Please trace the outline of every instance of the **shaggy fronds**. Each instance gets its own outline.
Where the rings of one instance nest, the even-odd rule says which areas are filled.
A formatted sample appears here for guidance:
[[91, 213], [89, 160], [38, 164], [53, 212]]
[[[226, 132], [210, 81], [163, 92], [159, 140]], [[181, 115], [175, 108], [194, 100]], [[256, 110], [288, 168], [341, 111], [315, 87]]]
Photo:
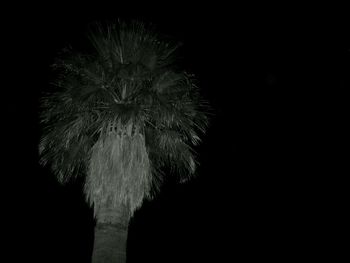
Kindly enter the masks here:
[[129, 207], [131, 215], [141, 204], [143, 199], [152, 196], [152, 189], [156, 188], [161, 169], [170, 165], [172, 171], [186, 180], [195, 173], [197, 163], [193, 147], [200, 143], [201, 134], [205, 132], [208, 122], [208, 104], [202, 100], [194, 76], [174, 68], [176, 45], [163, 40], [151, 29], [139, 22], [127, 23], [119, 23], [103, 27], [100, 23], [91, 30], [90, 39], [95, 49], [91, 54], [81, 54], [69, 49], [65, 50], [52, 66], [56, 75], [53, 84], [54, 91], [43, 96], [41, 104], [42, 108], [41, 121], [44, 127], [44, 133], [39, 146], [41, 165], [49, 164], [62, 183], [80, 174], [86, 175], [85, 192], [90, 203], [94, 205], [96, 217], [102, 207], [115, 207], [121, 204]]
[[86, 193], [91, 205], [95, 205], [95, 213], [97, 217], [100, 210], [106, 207], [118, 208], [121, 204], [129, 207], [131, 212], [135, 211], [142, 203], [143, 197], [149, 196], [152, 183], [151, 166], [148, 154], [146, 149], [144, 136], [140, 133], [136, 133], [131, 135], [125, 133], [119, 134], [116, 132], [111, 132], [108, 136], [99, 138], [92, 148], [85, 188]]

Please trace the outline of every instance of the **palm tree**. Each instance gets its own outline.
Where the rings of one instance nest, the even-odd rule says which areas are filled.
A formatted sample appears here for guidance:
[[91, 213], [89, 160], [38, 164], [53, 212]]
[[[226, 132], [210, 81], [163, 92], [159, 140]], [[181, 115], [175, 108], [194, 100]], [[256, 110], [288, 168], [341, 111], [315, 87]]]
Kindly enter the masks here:
[[197, 145], [208, 124], [208, 104], [201, 97], [193, 75], [187, 73], [176, 66], [176, 52], [179, 45], [160, 36], [152, 26], [133, 21], [128, 23], [120, 22], [106, 24], [96, 23], [89, 32], [89, 42], [92, 48], [89, 52], [77, 52], [70, 48], [66, 48], [52, 65], [55, 75], [51, 91], [44, 94], [41, 99], [41, 122], [43, 126], [43, 135], [39, 144], [40, 164], [50, 166], [60, 182], [64, 183], [81, 175], [85, 175], [84, 192], [88, 202], [93, 206], [96, 223], [92, 263], [109, 262], [126, 262], [126, 243], [129, 220], [140, 206], [145, 198], [152, 198], [157, 191], [164, 175], [164, 168], [169, 166], [172, 174], [180, 175], [181, 180], [187, 180], [195, 173], [197, 162], [193, 146]]

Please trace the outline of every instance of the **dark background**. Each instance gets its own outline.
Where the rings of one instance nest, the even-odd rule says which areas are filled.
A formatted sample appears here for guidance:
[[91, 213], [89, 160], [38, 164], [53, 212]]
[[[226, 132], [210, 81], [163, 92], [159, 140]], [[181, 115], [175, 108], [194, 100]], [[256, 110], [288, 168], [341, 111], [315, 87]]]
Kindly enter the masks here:
[[61, 3], [48, 5], [17, 6], [3, 10], [2, 35], [2, 54], [3, 72], [1, 89], [2, 111], [3, 165], [2, 180], [4, 236], [12, 262], [87, 262], [92, 253], [93, 227], [92, 211], [85, 203], [79, 181], [62, 187], [49, 172], [38, 165], [37, 145], [40, 135], [38, 123], [38, 100], [40, 92], [48, 87], [49, 66], [58, 51], [68, 43], [84, 48], [83, 35], [88, 23], [95, 20], [112, 18], [139, 19], [155, 23], [160, 31], [173, 36], [184, 43], [182, 50], [186, 69], [196, 74], [204, 95], [210, 102], [215, 112], [210, 128], [199, 151], [201, 164], [198, 177], [185, 185], [168, 180], [158, 197], [144, 205], [135, 215], [130, 224], [128, 246], [128, 262], [241, 262], [266, 259], [273, 262], [282, 262], [287, 259], [336, 257], [345, 245], [337, 241], [344, 233], [340, 223], [345, 214], [342, 202], [345, 198], [344, 172], [338, 167], [345, 158], [341, 153], [344, 143], [341, 138], [346, 126], [346, 91], [349, 86], [349, 21], [341, 8], [267, 5], [255, 6], [204, 5], [175, 2], [141, 6], [133, 2], [128, 7], [119, 3], [74, 6]]

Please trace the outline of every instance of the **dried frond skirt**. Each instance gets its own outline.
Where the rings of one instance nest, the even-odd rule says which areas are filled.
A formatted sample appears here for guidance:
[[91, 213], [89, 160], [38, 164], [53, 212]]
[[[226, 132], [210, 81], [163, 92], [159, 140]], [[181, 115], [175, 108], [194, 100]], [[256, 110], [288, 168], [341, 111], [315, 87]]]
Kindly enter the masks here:
[[127, 207], [130, 212], [130, 216], [141, 205], [144, 198], [149, 195], [152, 181], [152, 177], [149, 157], [146, 148], [144, 136], [140, 133], [136, 133], [131, 135], [125, 133], [121, 134], [116, 132], [112, 132], [107, 136], [98, 140], [93, 147], [92, 150], [85, 187], [85, 193], [90, 204], [94, 206], [94, 210], [96, 218], [103, 217], [101, 212], [107, 209], [117, 209], [122, 206]]

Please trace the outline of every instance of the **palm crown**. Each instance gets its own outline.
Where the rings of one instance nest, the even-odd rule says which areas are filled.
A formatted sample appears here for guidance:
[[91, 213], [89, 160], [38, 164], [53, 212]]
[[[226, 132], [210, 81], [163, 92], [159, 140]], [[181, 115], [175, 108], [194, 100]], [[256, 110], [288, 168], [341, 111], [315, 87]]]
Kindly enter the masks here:
[[102, 206], [114, 207], [122, 204], [128, 207], [131, 214], [139, 207], [145, 197], [150, 198], [162, 174], [162, 167], [169, 166], [184, 179], [194, 174], [196, 166], [195, 154], [193, 147], [200, 142], [200, 135], [205, 132], [208, 122], [208, 105], [201, 97], [193, 75], [177, 69], [174, 65], [177, 45], [161, 39], [153, 29], [139, 22], [119, 23], [104, 27], [99, 23], [89, 35], [94, 51], [89, 55], [66, 50], [53, 65], [57, 76], [54, 81], [55, 90], [42, 97], [42, 105], [41, 122], [44, 127], [44, 134], [41, 139], [39, 147], [41, 165], [49, 164], [61, 182], [65, 182], [81, 173], [86, 175], [85, 193], [97, 216]]

